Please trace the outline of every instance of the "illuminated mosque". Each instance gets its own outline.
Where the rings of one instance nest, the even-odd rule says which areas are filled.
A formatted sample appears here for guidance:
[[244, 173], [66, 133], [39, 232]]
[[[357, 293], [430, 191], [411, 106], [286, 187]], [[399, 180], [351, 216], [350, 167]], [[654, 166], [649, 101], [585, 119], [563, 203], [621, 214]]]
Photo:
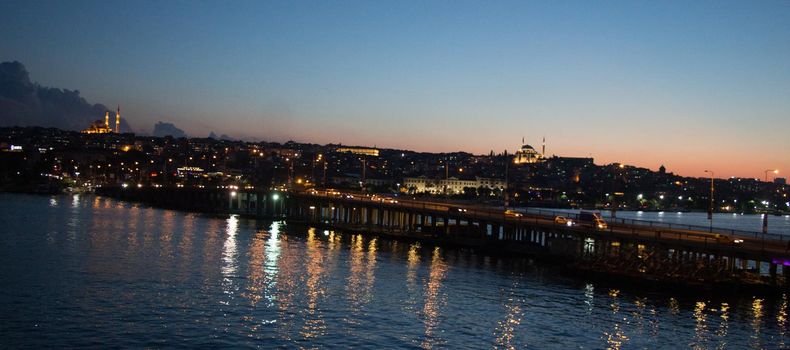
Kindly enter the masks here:
[[98, 120], [92, 123], [88, 128], [81, 131], [82, 133], [91, 134], [120, 133], [120, 108], [119, 106], [116, 112], [115, 125], [114, 131], [110, 126], [109, 119], [109, 111], [106, 111], [104, 121]]
[[516, 151], [514, 157], [514, 164], [530, 164], [542, 162], [545, 160], [545, 136], [543, 142], [543, 148], [542, 153], [537, 152], [533, 147], [525, 143], [522, 137], [522, 145], [521, 149]]

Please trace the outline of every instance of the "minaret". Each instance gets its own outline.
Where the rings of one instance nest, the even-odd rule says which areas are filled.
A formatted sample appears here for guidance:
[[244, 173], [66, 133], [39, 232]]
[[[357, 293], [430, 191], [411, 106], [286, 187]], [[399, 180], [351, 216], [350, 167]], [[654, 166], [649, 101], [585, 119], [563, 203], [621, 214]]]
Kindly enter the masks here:
[[545, 157], [546, 156], [545, 151], [546, 144], [545, 143], [545, 135], [543, 138], [542, 151], [542, 155]]
[[115, 133], [120, 133], [120, 107], [118, 106], [116, 114], [116, 120]]
[[109, 111], [105, 111], [105, 128], [108, 129], [109, 129]]

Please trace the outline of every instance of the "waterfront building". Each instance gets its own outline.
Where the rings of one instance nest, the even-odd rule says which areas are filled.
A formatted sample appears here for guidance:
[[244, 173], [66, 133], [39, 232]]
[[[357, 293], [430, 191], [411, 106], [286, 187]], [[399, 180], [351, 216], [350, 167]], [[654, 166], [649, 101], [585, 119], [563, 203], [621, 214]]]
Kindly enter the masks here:
[[423, 176], [418, 177], [412, 177], [404, 178], [404, 186], [410, 191], [414, 193], [428, 193], [435, 194], [439, 193], [460, 194], [464, 192], [464, 188], [475, 188], [483, 187], [491, 189], [504, 189], [507, 187], [505, 181], [500, 179], [477, 177], [473, 179], [463, 179], [455, 177], [450, 177], [446, 179], [433, 179]]
[[376, 157], [379, 156], [379, 150], [375, 148], [357, 147], [340, 147], [336, 149], [336, 152], [341, 153], [350, 153], [359, 155], [374, 156]]

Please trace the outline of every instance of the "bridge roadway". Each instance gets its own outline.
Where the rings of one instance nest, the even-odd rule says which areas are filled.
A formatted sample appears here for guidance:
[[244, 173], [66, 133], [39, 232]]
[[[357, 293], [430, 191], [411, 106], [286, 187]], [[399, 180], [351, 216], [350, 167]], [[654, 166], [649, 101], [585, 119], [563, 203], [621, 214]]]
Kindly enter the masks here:
[[650, 242], [656, 242], [702, 248], [708, 250], [727, 251], [731, 254], [758, 261], [780, 263], [786, 261], [790, 262], [790, 236], [744, 232], [739, 234], [729, 230], [713, 228], [708, 231], [685, 229], [614, 222], [607, 222], [607, 229], [598, 229], [590, 225], [575, 223], [571, 226], [558, 224], [553, 216], [526, 213], [508, 214], [505, 210], [470, 205], [427, 201], [349, 192], [309, 190], [311, 191], [291, 193], [295, 197], [314, 198], [354, 205], [369, 206], [373, 205], [387, 209], [428, 212], [468, 222], [499, 222], [505, 225], [518, 226], [526, 225], [552, 228], [556, 229], [560, 227], [567, 232], [587, 233], [597, 237], [605, 236]]
[[586, 225], [567, 226], [556, 222], [554, 216], [523, 213], [518, 216], [497, 208], [386, 197], [347, 192], [327, 191], [236, 190], [218, 189], [131, 187], [127, 188], [106, 186], [96, 190], [98, 194], [185, 210], [248, 215], [259, 217], [278, 217], [324, 224], [341, 229], [355, 230], [505, 251], [540, 255], [555, 258], [585, 271], [641, 276], [669, 282], [680, 280], [738, 284], [753, 281], [790, 288], [790, 255], [788, 251], [790, 236], [774, 235], [713, 228], [712, 232], [692, 227], [666, 227], [660, 223], [625, 221], [609, 222], [605, 231]]

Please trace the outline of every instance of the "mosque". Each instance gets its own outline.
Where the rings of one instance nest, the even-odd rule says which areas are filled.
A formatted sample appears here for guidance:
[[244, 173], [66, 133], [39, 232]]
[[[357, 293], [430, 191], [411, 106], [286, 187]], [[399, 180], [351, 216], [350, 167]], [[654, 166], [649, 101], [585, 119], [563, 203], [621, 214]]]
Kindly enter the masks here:
[[103, 124], [101, 120], [94, 121], [88, 128], [81, 131], [82, 133], [91, 134], [120, 133], [120, 109], [119, 105], [116, 114], [115, 127], [114, 131], [110, 126], [109, 121], [109, 111], [105, 111], [105, 118]]
[[525, 143], [522, 137], [522, 145], [521, 149], [516, 151], [514, 157], [514, 164], [532, 164], [541, 162], [545, 161], [545, 136], [543, 139], [543, 148], [541, 153], [537, 152], [533, 147]]

